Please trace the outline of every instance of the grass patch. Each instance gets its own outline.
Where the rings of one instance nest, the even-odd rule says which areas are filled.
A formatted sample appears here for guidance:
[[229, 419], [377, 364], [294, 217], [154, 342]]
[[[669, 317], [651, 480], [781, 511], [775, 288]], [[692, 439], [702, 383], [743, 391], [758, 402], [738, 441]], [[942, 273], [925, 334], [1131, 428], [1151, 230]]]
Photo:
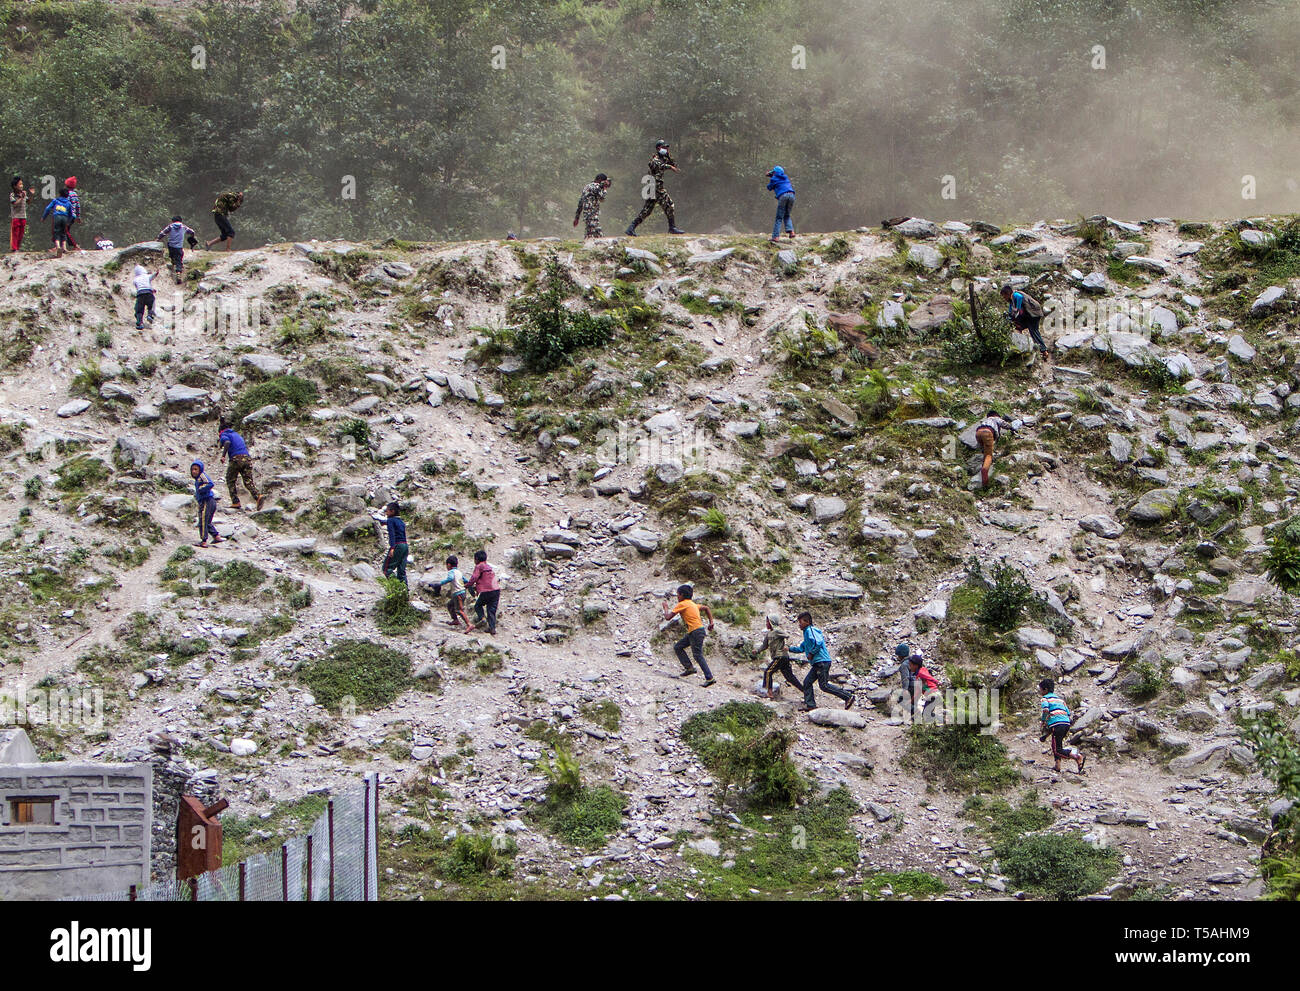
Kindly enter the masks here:
[[733, 788], [741, 792], [750, 806], [756, 808], [790, 808], [808, 791], [808, 784], [799, 774], [788, 752], [797, 739], [797, 734], [789, 728], [766, 729], [774, 711], [758, 702], [729, 702], [713, 710], [695, 714], [685, 721], [681, 730], [681, 738], [700, 755], [702, 761], [716, 776], [724, 799]]
[[1009, 763], [1007, 747], [993, 736], [980, 733], [979, 726], [960, 724], [916, 725], [910, 731], [907, 750], [903, 758], [903, 766], [920, 772], [928, 781], [954, 791], [1001, 791], [1021, 781], [1019, 771]]
[[895, 897], [905, 896], [922, 897], [943, 894], [948, 890], [943, 881], [931, 874], [918, 870], [908, 870], [900, 872], [876, 872], [864, 878], [862, 886], [864, 892], [874, 898], [880, 898], [883, 890], [888, 888]]
[[106, 481], [110, 475], [110, 469], [104, 461], [86, 454], [67, 461], [56, 470], [55, 488], [65, 492], [81, 491], [89, 487]]
[[1018, 885], [1034, 893], [1058, 900], [1070, 900], [1099, 891], [1118, 871], [1120, 857], [1114, 850], [1093, 848], [1077, 834], [1071, 833], [1066, 835], [1040, 834], [1017, 838], [997, 845], [995, 851], [1002, 871]]
[[240, 394], [233, 409], [234, 422], [239, 422], [250, 413], [269, 405], [278, 405], [285, 420], [292, 420], [303, 414], [318, 402], [318, 391], [314, 382], [292, 375], [282, 375], [249, 387]]
[[609, 699], [605, 699], [595, 703], [586, 703], [581, 706], [581, 713], [590, 721], [611, 733], [618, 732], [621, 726], [621, 711], [618, 704]]
[[396, 576], [378, 579], [384, 593], [376, 608], [376, 624], [382, 633], [393, 637], [408, 633], [429, 619], [428, 614], [413, 608], [410, 602], [408, 585]]
[[996, 844], [1014, 839], [1026, 833], [1043, 829], [1052, 823], [1055, 817], [1049, 808], [1040, 804], [1035, 789], [1024, 794], [1019, 806], [1013, 807], [1005, 798], [974, 795], [966, 800], [960, 815], [973, 821], [975, 829]]
[[299, 670], [298, 675], [308, 686], [320, 705], [337, 711], [347, 698], [351, 698], [357, 711], [371, 710], [391, 704], [412, 682], [412, 659], [403, 652], [374, 643], [360, 640], [343, 640], [334, 644], [322, 658], [310, 660]]
[[583, 784], [578, 762], [567, 746], [561, 744], [554, 747], [554, 761], [544, 755], [539, 765], [548, 778], [547, 800], [535, 813], [537, 820], [547, 831], [573, 845], [584, 848], [598, 848], [606, 843], [609, 835], [621, 828], [623, 811], [626, 806], [626, 797], [606, 784], [590, 787]]

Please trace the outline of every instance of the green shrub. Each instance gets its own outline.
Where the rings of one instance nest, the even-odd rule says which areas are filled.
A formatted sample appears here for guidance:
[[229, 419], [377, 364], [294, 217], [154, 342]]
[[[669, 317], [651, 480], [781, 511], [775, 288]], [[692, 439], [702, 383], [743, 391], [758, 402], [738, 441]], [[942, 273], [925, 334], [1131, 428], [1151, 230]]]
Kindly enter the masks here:
[[346, 422], [340, 427], [338, 434], [340, 438], [346, 436], [351, 437], [360, 448], [368, 445], [370, 438], [370, 428], [367, 420], [356, 418]]
[[110, 475], [110, 469], [104, 461], [87, 455], [82, 455], [68, 461], [56, 470], [57, 480], [54, 486], [61, 491], [70, 492], [83, 490], [90, 486], [96, 485], [108, 479]]
[[1132, 665], [1131, 674], [1137, 676], [1133, 682], [1124, 684], [1123, 692], [1135, 701], [1145, 701], [1155, 697], [1164, 686], [1163, 672], [1158, 666], [1148, 661], [1139, 661]]
[[613, 333], [613, 322], [608, 316], [596, 316], [584, 310], [570, 310], [564, 303], [575, 287], [556, 257], [552, 255], [546, 263], [546, 289], [510, 303], [509, 318], [520, 322], [515, 334], [516, 351], [529, 367], [536, 371], [548, 371], [565, 364], [573, 353], [582, 349], [607, 343]]
[[968, 576], [978, 584], [984, 582], [984, 590], [977, 617], [984, 625], [1001, 632], [1008, 632], [1015, 629], [1025, 608], [1036, 599], [1034, 591], [1023, 572], [1014, 566], [999, 562], [994, 563], [986, 580], [980, 563], [977, 558], [971, 558], [967, 567]]
[[566, 744], [556, 743], [554, 763], [544, 754], [539, 765], [548, 778], [547, 801], [535, 812], [538, 819], [549, 831], [576, 846], [590, 848], [603, 846], [611, 833], [621, 828], [623, 811], [626, 806], [625, 796], [604, 784], [592, 788], [583, 785], [578, 762]]
[[973, 794], [964, 803], [961, 813], [963, 817], [973, 820], [978, 830], [996, 843], [1013, 839], [1026, 833], [1043, 829], [1052, 823], [1055, 817], [1050, 808], [1039, 804], [1036, 790], [1031, 790], [1025, 794], [1018, 807], [1013, 807], [1006, 799]]
[[1041, 834], [1015, 838], [994, 847], [1001, 870], [1019, 886], [1057, 900], [1070, 900], [1098, 891], [1117, 873], [1120, 859], [1114, 850], [1094, 848], [1075, 833], [1065, 835]]
[[247, 388], [242, 392], [236, 401], [232, 414], [237, 423], [250, 413], [267, 405], [278, 405], [284, 418], [289, 421], [303, 414], [318, 401], [318, 391], [314, 382], [291, 375], [281, 375]]
[[945, 894], [948, 890], [946, 884], [935, 876], [920, 870], [906, 870], [899, 872], [878, 871], [864, 877], [862, 887], [864, 892], [874, 898], [879, 897], [884, 888], [888, 887], [894, 896], [910, 895], [914, 897]]
[[1000, 791], [1021, 781], [1020, 772], [1009, 763], [1007, 748], [995, 736], [981, 733], [978, 725], [958, 724], [917, 724], [909, 732], [907, 749], [903, 758], [904, 766], [918, 771], [929, 781], [955, 791]]
[[230, 562], [212, 576], [212, 580], [221, 587], [224, 594], [237, 597], [245, 597], [258, 589], [266, 580], [267, 574], [248, 561], [238, 559]]
[[337, 710], [345, 698], [351, 697], [358, 711], [380, 708], [392, 703], [412, 682], [412, 664], [409, 655], [373, 642], [358, 640], [341, 640], [333, 645], [324, 657], [308, 660], [298, 672], [300, 678], [309, 686], [319, 705]]
[[617, 703], [610, 699], [604, 699], [598, 702], [585, 704], [580, 708], [583, 715], [597, 725], [612, 733], [618, 732], [621, 725], [621, 711]]
[[744, 793], [749, 804], [757, 808], [793, 807], [808, 790], [808, 784], [799, 774], [788, 752], [797, 740], [797, 734], [787, 727], [764, 731], [773, 711], [760, 703], [729, 702], [718, 708], [691, 716], [683, 725], [681, 733], [683, 740], [700, 754], [702, 762], [714, 773], [724, 797], [734, 788]]
[[427, 614], [411, 607], [408, 585], [395, 576], [378, 578], [383, 591], [383, 596], [376, 608], [376, 624], [382, 632], [388, 635], [400, 635], [410, 632], [428, 619]]
[[24, 492], [27, 499], [31, 500], [35, 500], [39, 498], [42, 487], [42, 479], [38, 476], [31, 476], [24, 484]]
[[454, 880], [464, 881], [483, 876], [509, 877], [512, 873], [512, 860], [518, 851], [517, 843], [512, 838], [481, 833], [461, 833], [455, 837], [440, 865], [443, 874]]
[[1300, 590], [1300, 517], [1295, 517], [1276, 529], [1269, 543], [1269, 547], [1264, 559], [1266, 574], [1269, 581], [1288, 593], [1295, 593]]
[[729, 526], [725, 514], [719, 509], [715, 507], [707, 509], [701, 521], [708, 529], [711, 534], [718, 535], [726, 535], [729, 531]]
[[1012, 342], [1012, 329], [999, 298], [985, 294], [977, 298], [979, 333], [976, 332], [968, 312], [968, 305], [957, 302], [958, 316], [946, 326], [941, 355], [947, 364], [956, 368], [977, 367], [1003, 367], [1017, 355]]
[[1274, 786], [1277, 797], [1294, 802], [1290, 811], [1279, 817], [1261, 850], [1261, 872], [1267, 886], [1265, 897], [1270, 900], [1300, 901], [1300, 747], [1281, 718], [1274, 712], [1267, 712], [1243, 724], [1242, 738], [1255, 749], [1255, 765]]

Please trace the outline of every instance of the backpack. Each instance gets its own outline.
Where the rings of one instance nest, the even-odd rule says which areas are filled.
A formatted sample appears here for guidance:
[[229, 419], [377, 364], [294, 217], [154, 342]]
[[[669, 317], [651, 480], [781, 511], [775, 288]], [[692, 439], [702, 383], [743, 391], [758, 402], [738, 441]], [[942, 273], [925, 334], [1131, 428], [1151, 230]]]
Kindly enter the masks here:
[[1023, 311], [1026, 316], [1035, 319], [1041, 319], [1044, 315], [1044, 309], [1041, 303], [1028, 294], [1022, 292], [1023, 304]]

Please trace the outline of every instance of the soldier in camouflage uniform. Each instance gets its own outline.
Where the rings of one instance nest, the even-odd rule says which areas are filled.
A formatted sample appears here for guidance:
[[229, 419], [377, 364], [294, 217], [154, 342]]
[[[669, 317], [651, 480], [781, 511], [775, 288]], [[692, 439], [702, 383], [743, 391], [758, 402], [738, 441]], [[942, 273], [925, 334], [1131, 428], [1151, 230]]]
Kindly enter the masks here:
[[644, 201], [643, 208], [625, 232], [629, 236], [635, 236], [636, 227], [651, 214], [656, 204], [661, 206], [667, 218], [670, 234], [682, 234], [686, 232], [676, 227], [674, 204], [663, 183], [663, 175], [666, 170], [679, 171], [669, 152], [669, 146], [666, 141], [660, 140], [656, 142], [656, 153], [649, 163], [648, 170], [654, 181], [655, 187], [655, 196]]
[[225, 242], [227, 251], [232, 249], [235, 232], [229, 221], [229, 214], [234, 212], [242, 206], [245, 194], [241, 191], [235, 192], [223, 192], [215, 200], [212, 213], [219, 230], [219, 236], [205, 243], [205, 247], [209, 248], [220, 242]]
[[599, 173], [593, 182], [586, 185], [582, 191], [573, 223], [576, 228], [580, 216], [585, 219], [585, 238], [599, 238], [603, 236], [600, 224], [600, 207], [612, 182], [605, 173]]

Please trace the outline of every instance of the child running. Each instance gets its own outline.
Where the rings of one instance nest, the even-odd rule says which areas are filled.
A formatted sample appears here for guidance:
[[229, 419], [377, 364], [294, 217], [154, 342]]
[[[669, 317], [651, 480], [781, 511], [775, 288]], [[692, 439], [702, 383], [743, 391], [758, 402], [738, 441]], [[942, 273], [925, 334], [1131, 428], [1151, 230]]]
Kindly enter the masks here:
[[174, 215], [170, 223], [159, 232], [158, 239], [165, 242], [174, 272], [176, 284], [181, 284], [183, 277], [184, 245], [187, 240], [191, 248], [197, 247], [197, 239], [193, 229], [184, 224], [181, 215]]
[[933, 675], [924, 665], [924, 657], [919, 653], [914, 653], [909, 657], [907, 665], [910, 673], [911, 683], [910, 691], [913, 705], [919, 713], [923, 713], [929, 697], [939, 691], [939, 683]]
[[799, 614], [797, 619], [804, 636], [801, 644], [789, 648], [790, 652], [804, 655], [804, 663], [811, 664], [810, 670], [802, 685], [805, 698], [805, 712], [817, 709], [813, 688], [815, 683], [825, 692], [842, 699], [846, 710], [852, 708], [855, 702], [855, 695], [830, 683], [829, 674], [832, 663], [823, 631], [813, 625], [811, 614], [805, 611]]
[[774, 683], [775, 675], [779, 672], [789, 684], [802, 692], [803, 684], [793, 672], [790, 658], [787, 648], [787, 638], [785, 632], [780, 627], [780, 616], [774, 612], [766, 615], [766, 637], [752, 653], [752, 659], [757, 660], [763, 650], [768, 650], [769, 661], [764, 670], [760, 696], [775, 699], [779, 698], [780, 687]]
[[198, 524], [200, 540], [195, 545], [199, 547], [207, 547], [210, 536], [213, 543], [221, 543], [223, 539], [213, 525], [213, 521], [217, 500], [214, 484], [206, 474], [203, 462], [193, 461], [190, 472], [195, 484], [195, 498], [199, 508]]
[[[708, 631], [714, 630], [714, 621], [708, 605], [700, 606], [692, 601], [693, 587], [684, 583], [677, 590], [678, 602], [672, 607], [666, 601], [662, 605], [664, 619], [669, 620], [680, 614], [686, 628], [686, 633], [674, 646], [675, 653], [682, 667], [681, 677], [685, 678], [695, 673], [697, 665], [705, 679], [703, 687], [710, 687], [716, 683], [704, 657], [703, 646], [706, 634], [701, 617], [701, 612], [708, 618]], [[693, 655], [695, 667], [686, 651], [689, 647]]]
[[468, 618], [466, 610], [467, 588], [463, 574], [458, 567], [458, 557], [452, 554], [445, 561], [448, 571], [446, 577], [434, 587], [440, 591], [443, 586], [449, 586], [450, 597], [446, 608], [450, 618], [449, 626], [456, 627], [463, 621], [466, 633], [471, 633], [475, 630]]
[[1082, 773], [1086, 762], [1086, 756], [1080, 751], [1066, 746], [1065, 739], [1072, 725], [1072, 715], [1068, 706], [1055, 692], [1054, 680], [1049, 678], [1041, 680], [1038, 687], [1042, 693], [1040, 717], [1040, 743], [1051, 737], [1051, 751], [1054, 761], [1054, 771], [1060, 772], [1061, 757], [1072, 757], [1076, 762], [1078, 773]]
[[221, 449], [221, 458], [224, 463], [229, 457], [229, 464], [226, 474], [226, 482], [234, 510], [242, 508], [238, 491], [238, 480], [242, 478], [249, 493], [256, 501], [256, 508], [259, 512], [263, 507], [265, 496], [257, 487], [253, 476], [252, 461], [246, 441], [223, 419], [219, 424], [219, 445]]
[[497, 581], [493, 567], [487, 562], [487, 554], [485, 550], [479, 550], [474, 554], [475, 567], [470, 577], [469, 586], [477, 595], [474, 610], [474, 627], [479, 628], [486, 622], [487, 632], [491, 635], [495, 635], [500, 594], [500, 587]]

